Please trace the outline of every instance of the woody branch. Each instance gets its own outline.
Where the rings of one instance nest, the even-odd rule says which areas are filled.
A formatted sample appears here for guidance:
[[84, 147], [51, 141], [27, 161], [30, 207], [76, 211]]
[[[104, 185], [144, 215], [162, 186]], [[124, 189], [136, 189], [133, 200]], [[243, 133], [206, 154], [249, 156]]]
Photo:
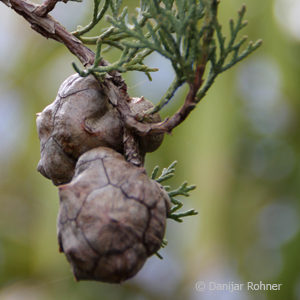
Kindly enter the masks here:
[[[43, 4], [39, 5], [34, 4], [28, 1], [20, 0], [0, 0], [2, 2], [13, 9], [20, 15], [24, 17], [31, 25], [32, 29], [47, 38], [50, 38], [64, 44], [81, 62], [85, 66], [92, 65], [96, 55], [77, 38], [66, 30], [61, 24], [48, 14], [55, 6], [60, 1], [67, 2], [70, 0], [46, 0]], [[126, 86], [120, 76], [117, 72], [113, 72], [114, 81], [107, 83], [108, 87], [113, 89], [118, 102], [116, 106], [120, 113], [127, 129], [132, 131], [138, 135], [144, 136], [150, 134], [169, 133], [182, 122], [183, 122], [196, 105], [195, 97], [203, 81], [202, 77], [205, 69], [206, 60], [204, 59], [197, 68], [194, 82], [189, 83], [189, 92], [182, 107], [171, 117], [159, 123], [146, 124], [137, 120], [136, 116], [132, 115], [128, 106], [124, 99], [128, 99], [128, 95], [126, 91]], [[100, 64], [108, 64], [103, 59]]]

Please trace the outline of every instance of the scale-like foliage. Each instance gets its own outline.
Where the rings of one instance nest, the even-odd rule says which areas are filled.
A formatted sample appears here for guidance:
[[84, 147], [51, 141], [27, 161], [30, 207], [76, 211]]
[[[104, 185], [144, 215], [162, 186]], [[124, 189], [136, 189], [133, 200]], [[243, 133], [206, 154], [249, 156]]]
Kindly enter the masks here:
[[[238, 33], [248, 24], [243, 20], [246, 10], [244, 5], [239, 12], [237, 21], [230, 20], [230, 36], [227, 43], [217, 16], [218, 0], [142, 0], [135, 16], [129, 16], [127, 7], [122, 7], [122, 0], [94, 0], [94, 11], [92, 21], [85, 27], [78, 29], [74, 34], [84, 42], [90, 44], [96, 44], [96, 58], [93, 65], [82, 71], [73, 63], [75, 70], [82, 76], [86, 76], [92, 73], [100, 77], [114, 70], [121, 72], [138, 71], [145, 72], [151, 80], [150, 72], [159, 70], [155, 68], [151, 68], [144, 64], [144, 59], [152, 53], [157, 52], [170, 61], [175, 72], [175, 78], [159, 102], [149, 113], [157, 112], [171, 100], [179, 87], [185, 83], [192, 84], [200, 69], [204, 71], [209, 68], [207, 78], [198, 91], [195, 99], [198, 103], [204, 96], [219, 74], [230, 68], [257, 49], [261, 43], [260, 40], [254, 43], [250, 42], [244, 51], [240, 49], [246, 43], [247, 37], [237, 40]], [[101, 65], [102, 55], [104, 51], [103, 45], [122, 50], [118, 60], [108, 65]], [[97, 37], [83, 37], [82, 35], [90, 31], [105, 15], [110, 24]]]
[[[169, 196], [172, 206], [168, 215], [168, 218], [172, 219], [178, 222], [183, 222], [182, 218], [185, 217], [195, 215], [199, 213], [193, 209], [184, 212], [176, 213], [179, 209], [183, 207], [183, 203], [179, 200], [174, 197], [178, 196], [182, 196], [189, 197], [189, 192], [195, 189], [197, 187], [194, 185], [189, 186], [187, 182], [183, 182], [179, 187], [174, 190], [171, 190], [170, 186], [163, 186], [167, 192]], [[168, 167], [163, 169], [161, 175], [157, 176], [159, 169], [157, 165], [153, 170], [151, 175], [151, 179], [156, 180], [159, 184], [171, 178], [175, 175], [175, 167], [178, 161], [175, 161], [168, 166]]]
[[[171, 206], [167, 217], [176, 221], [180, 223], [183, 222], [183, 218], [185, 217], [197, 215], [198, 213], [196, 210], [192, 209], [182, 212], [177, 211], [183, 207], [183, 202], [174, 197], [179, 196], [183, 196], [188, 197], [190, 196], [189, 192], [195, 189], [197, 187], [194, 185], [189, 185], [186, 181], [177, 188], [172, 191], [170, 186], [163, 186], [169, 197], [170, 198]], [[167, 168], [163, 168], [161, 173], [158, 177], [159, 166], [155, 166], [153, 170], [150, 178], [160, 183], [172, 178], [175, 174], [175, 168], [177, 161], [172, 162]], [[165, 238], [161, 244], [161, 248], [163, 248], [167, 245], [167, 241]], [[161, 259], [163, 258], [158, 252], [154, 253]]]

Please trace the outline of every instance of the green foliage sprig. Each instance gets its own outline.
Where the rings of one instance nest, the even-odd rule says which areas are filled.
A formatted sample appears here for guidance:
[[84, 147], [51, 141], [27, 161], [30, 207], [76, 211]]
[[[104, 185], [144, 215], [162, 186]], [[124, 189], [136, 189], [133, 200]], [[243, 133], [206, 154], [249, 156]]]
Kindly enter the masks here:
[[[183, 202], [182, 202], [174, 197], [179, 196], [183, 196], [188, 197], [190, 196], [189, 192], [195, 189], [197, 187], [194, 185], [188, 185], [186, 181], [177, 188], [172, 191], [170, 186], [163, 186], [167, 192], [169, 196], [172, 206], [169, 211], [168, 218], [172, 219], [178, 222], [182, 222], [184, 217], [196, 215], [199, 213], [193, 209], [184, 212], [176, 213], [176, 212], [183, 207]], [[158, 165], [155, 167], [151, 175], [151, 178], [159, 183], [161, 183], [171, 178], [175, 175], [175, 167], [178, 161], [175, 161], [166, 168], [163, 169], [161, 174], [157, 177], [159, 169]]]
[[[183, 196], [188, 197], [190, 196], [189, 192], [195, 189], [197, 187], [194, 185], [188, 185], [187, 182], [183, 182], [177, 189], [171, 190], [170, 186], [163, 186], [167, 192], [171, 202], [171, 207], [169, 213], [167, 217], [177, 222], [183, 222], [183, 218], [185, 217], [197, 215], [198, 213], [195, 209], [191, 209], [184, 212], [175, 213], [184, 206], [182, 202], [174, 197], [179, 196]], [[168, 166], [168, 167], [163, 169], [160, 175], [158, 176], [159, 167], [157, 166], [152, 170], [151, 178], [159, 183], [166, 181], [171, 178], [175, 175], [175, 167], [178, 161], [175, 161]], [[162, 243], [161, 248], [167, 247], [167, 241], [165, 238]], [[164, 258], [156, 251], [156, 256], [161, 259]]]
[[[126, 31], [111, 25], [103, 29], [101, 35], [94, 37], [82, 37], [82, 35], [88, 32], [98, 24], [102, 19], [106, 12], [110, 11], [112, 15], [107, 15], [107, 20], [114, 22], [118, 22], [125, 23], [128, 17], [128, 9], [126, 7], [121, 10], [122, 0], [106, 0], [99, 12], [99, 6], [102, 0], [94, 0], [94, 9], [92, 21], [86, 26], [72, 33], [83, 41], [85, 44], [96, 44], [96, 57], [93, 65], [87, 69], [82, 71], [73, 63], [74, 69], [82, 76], [87, 76], [90, 74], [95, 74], [101, 77], [107, 73], [116, 70], [120, 72], [135, 71], [143, 71], [149, 78], [151, 80], [150, 72], [154, 72], [158, 70], [157, 68], [150, 68], [143, 63], [144, 59], [154, 51], [150, 49], [141, 49], [127, 46], [123, 41], [132, 37]], [[122, 51], [118, 60], [108, 65], [101, 65], [102, 55], [103, 52], [107, 52], [111, 48], [116, 48]], [[148, 18], [140, 13], [138, 22], [136, 19], [136, 24], [132, 27], [130, 31], [139, 30], [144, 27]], [[102, 45], [108, 45], [109, 47], [102, 50]], [[150, 38], [150, 33], [146, 33], [146, 38]]]
[[[85, 43], [97, 45], [96, 50], [96, 58], [94, 64], [83, 71], [73, 64], [76, 71], [82, 76], [93, 74], [103, 77], [106, 73], [116, 70], [120, 72], [135, 71], [142, 71], [151, 79], [150, 73], [159, 70], [155, 68], [151, 68], [144, 64], [144, 59], [155, 51], [168, 59], [171, 63], [175, 72], [174, 80], [156, 106], [146, 113], [153, 113], [162, 109], [173, 97], [179, 87], [185, 83], [190, 85], [194, 84], [196, 88], [195, 96], [193, 101], [197, 103], [203, 98], [217, 76], [233, 66], [251, 53], [260, 46], [261, 40], [254, 43], [250, 42], [245, 49], [241, 50], [247, 39], [245, 36], [237, 40], [238, 33], [248, 24], [244, 19], [246, 9], [244, 5], [239, 12], [237, 21], [230, 20], [229, 24], [230, 30], [230, 36], [227, 43], [217, 16], [218, 0], [142, 0], [135, 16], [129, 16], [127, 7], [122, 8], [122, 0], [94, 0], [94, 7], [92, 21], [86, 26], [78, 29], [72, 33]], [[103, 45], [121, 50], [120, 58], [109, 65], [101, 65], [102, 55], [108, 48], [103, 49]], [[105, 15], [109, 25], [103, 29], [97, 37], [83, 37], [101, 21]], [[206, 80], [202, 77], [208, 68]], [[198, 80], [197, 85], [193, 83]]]

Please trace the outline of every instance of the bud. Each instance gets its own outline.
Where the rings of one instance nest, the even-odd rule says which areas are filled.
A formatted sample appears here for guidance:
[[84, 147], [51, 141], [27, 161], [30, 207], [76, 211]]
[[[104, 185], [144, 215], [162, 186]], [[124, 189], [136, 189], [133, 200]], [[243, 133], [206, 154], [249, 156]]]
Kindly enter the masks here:
[[165, 230], [167, 213], [169, 209], [169, 197], [162, 187], [156, 182], [148, 178], [143, 168], [136, 167], [126, 161], [122, 155], [111, 149], [103, 147], [99, 147], [91, 150], [82, 155], [76, 164], [75, 175], [70, 183], [59, 187], [60, 205], [60, 210], [58, 218], [58, 235], [60, 251], [64, 252], [73, 269], [74, 274], [77, 280], [95, 280], [113, 283], [118, 283], [130, 278], [138, 272], [145, 262], [147, 258], [153, 254], [160, 248]]

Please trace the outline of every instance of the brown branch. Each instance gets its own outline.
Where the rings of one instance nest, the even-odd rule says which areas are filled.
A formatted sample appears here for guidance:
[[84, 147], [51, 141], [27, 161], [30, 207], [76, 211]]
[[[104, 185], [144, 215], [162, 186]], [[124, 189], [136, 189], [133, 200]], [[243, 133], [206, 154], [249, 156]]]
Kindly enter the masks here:
[[128, 110], [125, 114], [127, 108], [120, 105], [119, 106], [120, 111], [124, 118], [124, 123], [127, 128], [131, 130], [136, 134], [140, 136], [145, 136], [151, 134], [171, 133], [171, 131], [185, 120], [193, 109], [195, 108], [197, 104], [196, 97], [197, 93], [203, 82], [203, 77], [205, 69], [207, 59], [207, 55], [202, 55], [202, 62], [196, 69], [194, 80], [193, 82], [189, 84], [189, 91], [183, 104], [179, 110], [170, 118], [167, 118], [163, 121], [158, 123], [143, 123], [136, 120], [135, 116], [132, 116]]
[[[211, 29], [207, 31], [203, 40], [203, 53], [201, 61], [196, 69], [194, 80], [192, 83], [189, 83], [189, 92], [182, 107], [170, 118], [165, 119], [163, 122], [147, 124], [138, 121], [132, 113], [128, 105], [127, 101], [129, 97], [126, 86], [122, 78], [118, 72], [112, 72], [106, 81], [107, 92], [112, 103], [118, 110], [127, 129], [138, 135], [143, 136], [151, 134], [169, 133], [177, 126], [184, 121], [197, 104], [196, 99], [196, 95], [202, 83], [209, 50], [208, 46], [212, 37], [213, 31]], [[94, 60], [94, 53], [88, 48], [78, 39], [66, 30], [62, 25], [49, 15], [44, 13], [51, 11], [59, 0], [47, 0], [40, 6], [34, 4], [28, 1], [22, 0], [0, 0], [0, 1], [9, 6], [28, 21], [33, 29], [47, 38], [50, 38], [62, 43], [81, 61], [84, 66], [92, 65]], [[215, 9], [215, 14], [208, 16], [207, 22], [211, 22], [216, 14], [218, 0], [212, 0], [211, 4]], [[108, 64], [104, 60], [100, 64]], [[70, 0], [62, 0], [66, 2]]]
[[[32, 29], [43, 35], [44, 37], [53, 39], [64, 44], [69, 50], [72, 53], [79, 59], [84, 66], [91, 65], [94, 60], [94, 53], [88, 48], [78, 39], [71, 34], [58, 22], [55, 19], [48, 15], [41, 17], [36, 14], [36, 10], [41, 7], [28, 1], [20, 0], [0, 0], [0, 1], [9, 6], [14, 10], [20, 15], [24, 17], [31, 25]], [[50, 1], [52, 4], [58, 1]]]
[[125, 115], [125, 124], [129, 129], [133, 130], [136, 135], [145, 136], [151, 134], [171, 133], [172, 130], [186, 119], [190, 113], [196, 106], [196, 94], [198, 90], [195, 86], [191, 84], [189, 92], [182, 107], [170, 118], [166, 118], [164, 121], [157, 123], [142, 123], [136, 120], [134, 116], [130, 115]]
[[204, 34], [203, 38], [203, 42], [202, 46], [203, 52], [201, 59], [196, 68], [195, 74], [193, 82], [189, 82], [189, 91], [183, 104], [179, 110], [170, 118], [167, 118], [163, 121], [159, 123], [149, 124], [142, 123], [137, 121], [134, 117], [130, 115], [126, 115], [125, 122], [126, 126], [132, 130], [138, 135], [143, 136], [150, 134], [171, 133], [172, 130], [184, 121], [195, 107], [198, 102], [196, 96], [197, 98], [197, 93], [201, 86], [203, 82], [203, 78], [208, 59], [210, 49], [209, 48], [214, 32], [214, 26], [211, 25], [216, 21], [217, 11], [219, 0], [212, 0], [209, 5], [211, 5], [211, 14], [207, 14], [205, 22], [210, 25]]
[[[61, 24], [48, 14], [41, 17], [37, 14], [43, 5], [47, 11], [54, 5], [59, 1], [67, 2], [73, 0], [47, 0], [41, 5], [37, 5], [29, 1], [21, 0], [0, 0], [2, 2], [6, 5], [10, 7], [23, 17], [30, 23], [32, 28], [40, 34], [47, 38], [53, 39], [65, 45], [69, 50], [72, 53], [78, 58], [85, 67], [93, 64], [95, 55], [93, 51], [92, 51], [87, 47], [77, 38], [66, 30]], [[109, 77], [113, 82], [117, 86], [126, 91], [127, 87], [124, 81], [118, 72], [111, 72]], [[100, 65], [106, 65], [108, 64], [105, 60], [101, 60]]]
[[144, 136], [149, 134], [153, 134], [170, 133], [174, 128], [180, 124], [187, 118], [191, 111], [195, 108], [197, 103], [196, 100], [197, 91], [198, 91], [203, 81], [203, 76], [205, 69], [205, 65], [200, 65], [202, 66], [197, 67], [197, 70], [194, 82], [189, 85], [189, 91], [184, 102], [181, 108], [170, 118], [168, 118], [161, 122], [157, 123], [152, 123], [148, 124], [137, 121], [134, 117], [130, 115], [126, 115], [125, 119], [125, 123], [127, 127], [133, 130], [137, 135]]
[[[84, 66], [93, 65], [95, 54], [78, 39], [68, 32], [62, 25], [49, 15], [48, 12], [52, 10], [57, 2], [61, 0], [47, 0], [40, 6], [24, 0], [0, 0], [1, 2], [10, 7], [27, 20], [33, 29], [45, 37], [50, 38], [62, 43], [81, 61]], [[107, 88], [107, 93], [112, 104], [117, 107], [121, 117], [124, 121], [124, 115], [131, 115], [131, 111], [128, 105], [127, 101], [129, 98], [126, 85], [118, 72], [111, 72], [105, 81]], [[124, 143], [124, 152], [126, 155], [128, 161], [136, 165], [142, 165], [144, 160], [144, 154], [139, 152], [138, 143], [135, 136], [131, 135], [131, 131], [125, 128]], [[106, 65], [106, 61], [102, 59], [101, 64]], [[70, 0], [62, 0], [65, 2]]]

